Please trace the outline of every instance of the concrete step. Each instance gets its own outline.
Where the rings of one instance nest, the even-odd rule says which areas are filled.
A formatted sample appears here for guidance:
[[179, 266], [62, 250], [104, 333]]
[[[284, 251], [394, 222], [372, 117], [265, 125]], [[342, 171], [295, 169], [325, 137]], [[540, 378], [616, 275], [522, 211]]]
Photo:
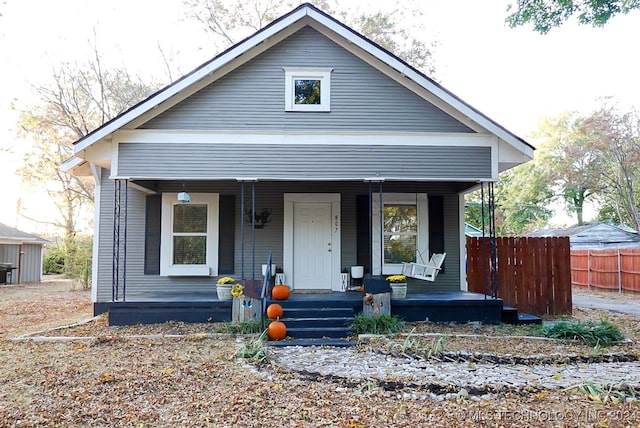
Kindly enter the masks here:
[[311, 308], [305, 307], [301, 308], [297, 307], [283, 307], [284, 317], [289, 318], [303, 318], [307, 317], [312, 318], [346, 317], [354, 317], [354, 311], [350, 308]]
[[300, 328], [304, 327], [321, 329], [327, 327], [349, 327], [355, 318], [351, 317], [312, 317], [294, 318], [284, 317], [280, 320], [289, 328], [293, 328], [297, 327]]
[[529, 314], [523, 313], [525, 314], [519, 314], [518, 317], [518, 324], [542, 324], [542, 319], [536, 316]]
[[504, 306], [501, 313], [501, 322], [511, 324], [517, 324], [518, 320], [518, 312], [517, 308], [508, 306]]
[[355, 335], [355, 331], [351, 328], [347, 327], [327, 327], [323, 328], [311, 327], [293, 327], [291, 328], [287, 327], [287, 336], [296, 339], [307, 339], [314, 338], [312, 339], [329, 338], [344, 338]]

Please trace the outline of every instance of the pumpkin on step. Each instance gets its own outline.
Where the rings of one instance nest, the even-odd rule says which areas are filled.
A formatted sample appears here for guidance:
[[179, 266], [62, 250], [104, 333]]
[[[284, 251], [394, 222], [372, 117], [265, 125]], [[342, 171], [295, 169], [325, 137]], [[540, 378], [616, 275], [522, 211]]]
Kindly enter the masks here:
[[267, 328], [267, 332], [269, 339], [274, 340], [283, 340], [286, 336], [286, 326], [283, 322], [279, 321], [272, 321]]
[[273, 287], [272, 291], [272, 295], [273, 299], [278, 300], [286, 300], [289, 298], [290, 292], [289, 287], [286, 285], [282, 284], [278, 284]]
[[278, 319], [283, 317], [283, 309], [281, 305], [273, 303], [268, 306], [266, 312], [268, 318], [274, 320]]

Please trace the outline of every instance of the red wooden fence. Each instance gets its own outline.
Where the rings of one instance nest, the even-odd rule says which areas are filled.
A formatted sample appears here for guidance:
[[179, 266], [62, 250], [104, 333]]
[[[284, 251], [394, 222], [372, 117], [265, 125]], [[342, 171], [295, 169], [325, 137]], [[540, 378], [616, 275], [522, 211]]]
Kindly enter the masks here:
[[[571, 314], [572, 308], [571, 285], [571, 262], [569, 241], [568, 237], [538, 238], [521, 238], [505, 237], [496, 239], [497, 247], [497, 296], [502, 298], [505, 305], [516, 307], [518, 311], [538, 315], [552, 315]], [[490, 294], [490, 238], [467, 238], [467, 279], [469, 291]]]
[[608, 290], [635, 292], [640, 292], [640, 248], [622, 248], [618, 249], [588, 250], [571, 250], [571, 280], [573, 286], [585, 287]]

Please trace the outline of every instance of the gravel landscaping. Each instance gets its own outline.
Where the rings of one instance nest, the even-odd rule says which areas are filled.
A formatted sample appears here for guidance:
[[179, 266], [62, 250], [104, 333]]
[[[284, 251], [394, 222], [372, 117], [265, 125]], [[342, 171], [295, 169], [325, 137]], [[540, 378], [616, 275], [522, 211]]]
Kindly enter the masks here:
[[363, 337], [353, 348], [259, 347], [267, 356], [264, 360], [237, 358], [239, 351], [255, 345], [255, 336], [232, 336], [217, 334], [213, 324], [171, 323], [110, 328], [104, 315], [92, 320], [89, 291], [72, 290], [70, 282], [56, 279], [41, 284], [0, 287], [4, 298], [0, 304], [0, 379], [0, 420], [3, 426], [131, 426], [283, 427], [558, 426], [637, 426], [640, 421], [640, 405], [635, 395], [640, 393], [640, 320], [633, 316], [575, 307], [573, 318], [597, 320], [605, 317], [622, 330], [628, 340], [607, 348], [542, 338], [535, 327], [436, 324], [426, 323], [407, 325], [403, 332], [389, 337]]

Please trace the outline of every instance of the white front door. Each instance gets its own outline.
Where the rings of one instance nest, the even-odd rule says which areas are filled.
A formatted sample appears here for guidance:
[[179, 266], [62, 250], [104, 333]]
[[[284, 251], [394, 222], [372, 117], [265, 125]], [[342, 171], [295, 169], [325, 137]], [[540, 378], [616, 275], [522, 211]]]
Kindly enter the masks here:
[[294, 203], [294, 232], [293, 236], [294, 270], [293, 282], [297, 290], [331, 289], [331, 203], [321, 202], [316, 203], [310, 202]]
[[284, 255], [283, 266], [285, 275], [290, 286], [295, 290], [340, 290], [340, 194], [285, 194], [285, 210]]

